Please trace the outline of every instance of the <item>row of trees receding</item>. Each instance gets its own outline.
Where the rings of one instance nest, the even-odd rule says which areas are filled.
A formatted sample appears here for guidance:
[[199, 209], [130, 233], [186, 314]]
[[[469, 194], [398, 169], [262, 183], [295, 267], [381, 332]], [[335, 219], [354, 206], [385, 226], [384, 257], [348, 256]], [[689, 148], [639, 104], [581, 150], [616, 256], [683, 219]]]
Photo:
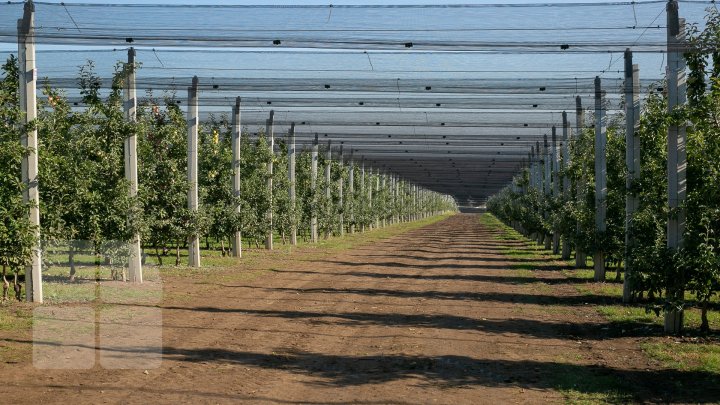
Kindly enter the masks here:
[[[31, 126], [38, 131], [38, 179], [40, 194], [41, 235], [44, 244], [56, 241], [87, 241], [98, 250], [107, 243], [132, 240], [138, 234], [146, 254], [155, 255], [161, 264], [170, 251], [175, 253], [175, 265], [180, 264], [180, 250], [187, 247], [189, 238], [197, 234], [207, 247], [219, 245], [224, 254], [231, 254], [233, 236], [240, 231], [245, 243], [259, 247], [272, 232], [284, 243], [291, 243], [295, 232], [306, 241], [312, 239], [313, 217], [317, 222], [316, 232], [325, 237], [363, 230], [456, 209], [453, 199], [417, 187], [388, 174], [365, 168], [364, 161], [341, 160], [336, 148], [334, 160], [329, 146], [319, 145], [315, 165], [329, 169], [329, 175], [312, 176], [313, 145], [303, 145], [296, 155], [294, 187], [297, 197], [292, 201], [288, 137], [278, 137], [272, 150], [266, 128], [242, 129], [239, 162], [233, 162], [232, 140], [233, 121], [223, 114], [213, 116], [200, 124], [198, 132], [198, 186], [200, 203], [196, 211], [188, 207], [188, 121], [179, 104], [183, 104], [174, 93], [155, 94], [150, 91], [138, 105], [136, 119], [128, 121], [123, 103], [125, 82], [134, 66], [124, 63], [118, 64], [108, 92], [89, 62], [80, 69], [78, 82], [84, 108], [74, 107], [63, 92], [45, 85], [38, 100], [38, 119], [27, 125], [23, 125], [18, 88], [18, 60], [11, 56], [3, 67], [0, 85], [0, 204], [0, 261], [4, 275], [8, 269], [18, 275], [32, 259], [33, 249], [37, 243], [36, 230], [27, 217], [32, 203], [22, 199], [26, 186], [21, 176], [22, 162], [31, 150], [21, 144], [21, 135]], [[138, 193], [133, 198], [125, 172], [125, 140], [137, 135]], [[233, 177], [237, 173], [240, 178], [239, 193], [233, 189]]]
[[[581, 119], [574, 134], [567, 143], [567, 155], [544, 154], [541, 146], [534, 148], [535, 164], [523, 170], [510, 185], [488, 201], [488, 208], [499, 218], [541, 241], [556, 239], [545, 244], [558, 252], [557, 239], [561, 240], [568, 246], [562, 253], [566, 260], [574, 249], [580, 266], [586, 265], [584, 253], [603, 252], [602, 266], [613, 264], [618, 268], [617, 279], [625, 268], [625, 301], [645, 301], [649, 310], [666, 313], [666, 332], [679, 333], [682, 327], [682, 309], [691, 304], [701, 307], [701, 330], [709, 331], [708, 312], [720, 288], [720, 54], [720, 14], [713, 8], [709, 12], [704, 31], [693, 26], [679, 34], [688, 36], [682, 57], [687, 64], [687, 102], [668, 106], [668, 98], [677, 97], [670, 81], [658, 84], [649, 89], [640, 115], [634, 125], [626, 124], [629, 116], [638, 111], [637, 100], [625, 98], [625, 111], [598, 122], [598, 114], [585, 121]], [[669, 152], [686, 153], [686, 165], [681, 165], [685, 195], [676, 208], [668, 194], [672, 192], [673, 170]], [[606, 173], [596, 172], [598, 142], [595, 130], [600, 126], [607, 128], [603, 135]], [[668, 243], [669, 221], [683, 226], [680, 245], [675, 247]], [[546, 182], [562, 183], [565, 178], [569, 185], [560, 193], [546, 192]], [[601, 199], [597, 198], [596, 178], [605, 173], [606, 184]], [[674, 128], [688, 133], [675, 150], [673, 144]], [[596, 225], [600, 204], [605, 211], [602, 228]], [[537, 177], [537, 166], [554, 168]], [[669, 325], [668, 314], [679, 314], [679, 326], [677, 318]], [[625, 72], [627, 80], [632, 80], [632, 73]], [[605, 280], [604, 272], [596, 280]], [[627, 132], [634, 131], [635, 141]], [[686, 73], [683, 65], [681, 75]]]

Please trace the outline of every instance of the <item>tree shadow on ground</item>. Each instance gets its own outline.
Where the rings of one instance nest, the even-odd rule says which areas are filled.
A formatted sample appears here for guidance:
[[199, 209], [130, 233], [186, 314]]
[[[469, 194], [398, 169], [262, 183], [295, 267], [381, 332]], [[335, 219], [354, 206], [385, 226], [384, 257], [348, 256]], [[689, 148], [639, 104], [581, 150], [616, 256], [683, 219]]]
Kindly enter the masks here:
[[593, 279], [574, 277], [552, 278], [541, 278], [530, 276], [526, 277], [522, 276], [503, 276], [480, 274], [414, 274], [379, 272], [365, 272], [361, 271], [343, 272], [321, 272], [305, 270], [293, 270], [275, 269], [273, 272], [287, 274], [297, 274], [339, 277], [373, 278], [382, 279], [416, 280], [435, 281], [458, 281], [481, 282], [499, 283], [516, 285], [519, 284], [529, 284], [538, 283], [554, 285], [559, 284], [577, 284], [594, 283]]
[[[395, 354], [385, 355], [340, 355], [279, 348], [270, 353], [240, 351], [218, 348], [182, 348], [167, 346], [161, 348], [163, 360], [196, 363], [216, 363], [283, 371], [306, 376], [313, 379], [306, 384], [334, 388], [350, 387], [412, 379], [417, 386], [455, 388], [492, 387], [515, 387], [527, 389], [548, 389], [574, 392], [589, 395], [600, 395], [613, 402], [715, 403], [720, 396], [720, 375], [701, 371], [620, 369], [602, 365], [585, 365], [527, 360], [492, 360], [453, 355], [431, 356]], [[102, 349], [122, 356], [141, 353], [156, 354], [160, 349], [156, 347], [108, 347]], [[55, 342], [34, 341], [40, 345], [61, 345]], [[95, 346], [69, 345], [94, 350]]]
[[601, 305], [620, 304], [620, 298], [594, 294], [568, 295], [527, 294], [519, 293], [459, 291], [448, 291], [426, 290], [417, 291], [407, 290], [368, 288], [355, 288], [351, 287], [343, 288], [324, 287], [310, 288], [270, 287], [237, 285], [233, 288], [260, 289], [270, 292], [281, 292], [311, 294], [354, 294], [375, 297], [405, 298], [410, 299], [469, 301], [480, 302], [496, 302], [516, 304], [527, 304], [561, 306]]
[[[509, 262], [534, 263], [555, 261], [555, 259], [549, 258], [543, 258], [533, 259], [510, 257], [489, 257], [477, 256], [478, 252], [470, 252], [466, 251], [462, 252], [444, 250], [436, 252], [433, 254], [453, 255], [450, 257], [445, 257], [415, 256], [407, 254], [369, 254], [347, 255], [350, 257], [357, 257], [367, 260], [368, 257], [377, 258], [400, 259], [416, 260], [421, 261], [440, 262], [444, 260], [457, 260], [485, 262]], [[467, 255], [470, 253], [474, 253], [474, 255]], [[370, 261], [365, 263], [372, 264]], [[408, 252], [404, 250], [402, 252]]]
[[404, 328], [408, 327], [473, 331], [503, 335], [512, 334], [541, 338], [579, 340], [604, 340], [619, 337], [642, 337], [662, 335], [662, 329], [659, 325], [637, 322], [609, 322], [605, 323], [577, 322], [550, 322], [527, 319], [489, 319], [443, 314], [405, 314], [399, 313], [333, 312], [293, 311], [267, 310], [240, 308], [192, 307], [171, 307], [165, 306], [166, 310], [198, 311], [212, 313], [235, 313], [245, 315], [292, 320], [302, 320], [315, 325], [325, 325], [354, 327], [376, 325]]
[[[509, 265], [490, 266], [483, 264], [479, 259], [476, 264], [472, 264], [442, 263], [442, 260], [434, 260], [437, 264], [415, 263], [405, 263], [397, 261], [365, 262], [357, 261], [359, 262], [335, 260], [313, 260], [314, 263], [322, 263], [353, 268], [354, 267], [365, 267], [369, 266], [374, 267], [399, 268], [411, 268], [428, 270], [443, 269], [464, 269], [481, 270], [485, 269], [490, 270], [502, 270], [525, 269], [532, 270], [536, 269], [541, 270], [562, 270], [570, 267], [555, 265], [537, 265], [535, 263], [524, 261]], [[460, 260], [472, 261], [472, 259], [462, 259]], [[395, 259], [399, 256], [393, 256]], [[453, 258], [450, 260], [457, 260]]]

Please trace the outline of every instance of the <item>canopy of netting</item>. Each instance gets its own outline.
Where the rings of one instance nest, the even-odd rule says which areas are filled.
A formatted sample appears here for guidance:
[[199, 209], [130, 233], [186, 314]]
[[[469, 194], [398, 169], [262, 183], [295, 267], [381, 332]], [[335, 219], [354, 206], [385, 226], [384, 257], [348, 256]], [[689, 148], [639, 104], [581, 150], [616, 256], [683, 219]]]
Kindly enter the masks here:
[[[242, 123], [252, 135], [264, 126], [270, 110], [274, 110], [277, 137], [295, 123], [300, 144], [309, 144], [316, 133], [344, 149], [346, 161], [351, 155], [378, 169], [463, 200], [481, 201], [509, 182], [535, 144], [555, 126], [560, 130], [564, 110], [574, 128], [577, 95], [586, 109], [594, 106], [594, 76], [601, 76], [608, 112], [619, 112], [622, 106], [623, 52], [630, 48], [639, 67], [643, 91], [662, 91], [666, 48], [666, 1], [635, 1], [479, 4], [332, 5], [328, 4], [254, 5], [103, 4], [35, 2], [38, 75], [44, 82], [63, 91], [79, 109], [83, 106], [77, 90], [77, 68], [91, 60], [107, 86], [116, 64], [125, 60], [128, 46], [137, 49], [139, 93], [157, 97], [172, 93], [181, 105], [186, 103], [187, 89], [193, 76], [199, 76], [201, 118], [229, 114], [236, 97], [242, 97]], [[0, 3], [0, 57], [16, 52], [17, 19], [22, 16], [22, 1]], [[711, 1], [680, 1], [680, 14], [691, 24], [701, 24]]]

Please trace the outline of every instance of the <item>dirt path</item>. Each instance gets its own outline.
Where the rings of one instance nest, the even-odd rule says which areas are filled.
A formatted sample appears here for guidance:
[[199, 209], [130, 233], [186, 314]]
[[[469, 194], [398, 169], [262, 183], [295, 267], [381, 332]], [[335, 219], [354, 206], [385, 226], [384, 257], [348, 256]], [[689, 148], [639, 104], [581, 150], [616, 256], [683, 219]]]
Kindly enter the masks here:
[[562, 402], [568, 378], [600, 378], [622, 371], [628, 379], [652, 366], [645, 359], [632, 338], [601, 339], [602, 322], [576, 292], [559, 282], [563, 277], [552, 269], [538, 270], [531, 279], [512, 269], [513, 259], [503, 255], [501, 248], [522, 243], [497, 240], [497, 232], [487, 228], [473, 215], [460, 215], [400, 236], [332, 256], [302, 251], [264, 275], [245, 281], [238, 277], [214, 278], [209, 282], [197, 277], [174, 277], [166, 280], [166, 299], [163, 303], [163, 361], [160, 369], [132, 370], [40, 371], [25, 363], [0, 365], [6, 385], [0, 387], [0, 402], [5, 403], [218, 403], [342, 403], [387, 404], [442, 403], [446, 404]]

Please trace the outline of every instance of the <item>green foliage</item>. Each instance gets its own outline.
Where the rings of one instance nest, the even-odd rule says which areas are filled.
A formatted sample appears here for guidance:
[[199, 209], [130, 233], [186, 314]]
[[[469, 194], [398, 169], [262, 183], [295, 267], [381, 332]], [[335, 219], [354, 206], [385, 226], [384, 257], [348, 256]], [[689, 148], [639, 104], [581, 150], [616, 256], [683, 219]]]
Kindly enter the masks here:
[[187, 162], [187, 125], [183, 114], [172, 94], [167, 94], [161, 103], [150, 94], [147, 100], [139, 106], [138, 115], [141, 131], [138, 141], [138, 195], [143, 207], [143, 229], [142, 240], [144, 245], [158, 250], [184, 244], [190, 231], [190, 222], [193, 218], [187, 206], [187, 199], [189, 187], [186, 174]]
[[703, 306], [703, 330], [709, 329], [706, 314], [709, 301], [720, 289], [720, 204], [720, 53], [717, 49], [720, 44], [720, 11], [710, 8], [706, 26], [703, 32], [698, 32], [693, 28], [690, 32], [691, 42], [697, 50], [686, 55], [691, 72], [688, 84], [688, 103], [683, 114], [672, 118], [684, 121], [689, 120], [690, 124], [687, 135], [687, 171], [686, 230], [683, 247], [679, 253], [678, 266], [684, 274], [682, 280], [687, 282], [687, 288], [697, 295]]
[[18, 74], [17, 59], [11, 56], [2, 67], [3, 76], [0, 80], [0, 199], [2, 203], [0, 207], [0, 266], [9, 268], [16, 272], [29, 263], [32, 256], [32, 248], [36, 242], [35, 231], [29, 220], [28, 213], [30, 205], [24, 202], [22, 194], [25, 188], [21, 178], [21, 164], [23, 157], [27, 155], [28, 151], [20, 142], [21, 134], [25, 127], [22, 123], [22, 114], [19, 107], [18, 93]]
[[135, 201], [129, 197], [129, 184], [125, 181], [124, 168], [124, 141], [137, 127], [125, 119], [122, 104], [122, 85], [125, 75], [124, 68], [118, 66], [107, 96], [101, 97], [101, 80], [95, 75], [93, 62], [81, 67], [79, 81], [81, 95], [88, 108], [78, 111], [73, 110], [64, 95], [46, 86], [43, 92], [44, 97], [39, 104], [39, 168], [41, 223], [43, 227], [43, 237], [46, 241], [59, 240], [87, 240], [92, 242], [99, 253], [102, 245], [112, 241], [129, 240], [139, 224], [135, 221], [128, 221], [128, 213], [136, 211]]
[[233, 195], [232, 182], [233, 171], [232, 160], [231, 129], [226, 118], [222, 117], [219, 121], [212, 115], [209, 121], [200, 125], [199, 136], [198, 166], [199, 172], [199, 187], [201, 206], [204, 213], [207, 227], [207, 235], [224, 242], [237, 230], [242, 230], [242, 217], [236, 210], [241, 200]]
[[[649, 307], [656, 310], [682, 308], [685, 304], [683, 291], [688, 290], [696, 297], [702, 311], [702, 330], [707, 331], [709, 327], [707, 312], [712, 298], [720, 291], [720, 161], [720, 34], [720, 11], [709, 8], [705, 29], [691, 27], [688, 31], [691, 50], [684, 55], [689, 69], [687, 84], [687, 104], [668, 112], [666, 95], [651, 92], [646, 99], [637, 134], [641, 143], [641, 176], [626, 190], [624, 134], [620, 122], [623, 118], [621, 114], [611, 117], [608, 124], [607, 161], [608, 186], [607, 211], [607, 231], [602, 234], [594, 233], [594, 190], [593, 183], [594, 161], [593, 130], [586, 129], [576, 136], [572, 144], [572, 162], [565, 171], [572, 179], [573, 189], [582, 193], [571, 200], [549, 199], [532, 189], [518, 195], [508, 187], [491, 199], [487, 205], [495, 215], [507, 222], [519, 220], [527, 232], [559, 230], [574, 240], [575, 246], [587, 252], [603, 250], [611, 262], [625, 259], [632, 270], [629, 279], [635, 296], [646, 294], [650, 298]], [[682, 246], [674, 252], [667, 247], [667, 218], [681, 214], [668, 209], [667, 137], [670, 124], [687, 128], [686, 200], [681, 208], [686, 220]], [[629, 231], [634, 244], [626, 249], [624, 242], [624, 209], [626, 193], [636, 196], [641, 204], [629, 221]], [[525, 184], [527, 173], [515, 178], [516, 189]], [[565, 224], [562, 218], [569, 218], [571, 223], [579, 225], [580, 232], [572, 233], [570, 224]], [[548, 211], [555, 213], [546, 218], [541, 214]]]
[[[111, 83], [105, 83], [96, 75], [93, 62], [89, 61], [79, 70], [78, 83], [83, 106], [76, 109], [62, 92], [45, 85], [39, 104], [39, 118], [34, 124], [39, 130], [39, 170], [42, 235], [47, 247], [70, 255], [70, 262], [81, 246], [90, 246], [96, 256], [124, 262], [128, 252], [124, 242], [139, 233], [144, 248], [154, 249], [159, 262], [174, 247], [177, 265], [189, 236], [195, 235], [220, 241], [222, 245], [237, 231], [241, 231], [245, 240], [259, 244], [272, 229], [285, 242], [292, 228], [297, 225], [300, 235], [308, 235], [312, 216], [317, 215], [320, 234], [329, 236], [340, 232], [340, 214], [345, 215], [344, 226], [351, 225], [349, 210], [353, 209], [355, 225], [368, 227], [380, 220], [413, 214], [455, 210], [454, 201], [428, 192], [415, 206], [405, 187], [396, 197], [388, 180], [376, 174], [361, 177], [355, 166], [355, 193], [349, 193], [348, 166], [326, 157], [327, 150], [320, 150], [317, 184], [310, 186], [310, 151], [304, 150], [297, 154], [296, 203], [292, 206], [288, 192], [290, 184], [286, 140], [278, 139], [274, 151], [270, 150], [267, 136], [262, 130], [251, 138], [246, 128], [241, 136], [239, 173], [241, 181], [238, 197], [231, 186], [233, 173], [231, 129], [225, 116], [212, 116], [199, 127], [198, 167], [199, 209], [196, 213], [188, 209], [187, 148], [187, 121], [174, 92], [155, 97], [150, 90], [139, 103], [136, 122], [128, 121], [123, 108], [123, 88], [129, 73], [140, 68], [119, 62]], [[0, 207], [0, 264], [17, 271], [28, 263], [36, 239], [28, 218], [29, 205], [23, 202], [20, 163], [28, 151], [20, 145], [20, 135], [24, 130], [18, 100], [18, 71], [16, 58], [11, 57], [3, 68], [4, 75], [0, 83], [0, 191], [3, 203]], [[129, 197], [129, 182], [125, 180], [125, 142], [132, 134], [137, 136], [138, 176], [138, 197]], [[330, 182], [324, 176], [325, 167], [330, 167]], [[267, 166], [271, 161], [274, 165], [272, 176]], [[267, 187], [272, 178], [272, 191]]]

